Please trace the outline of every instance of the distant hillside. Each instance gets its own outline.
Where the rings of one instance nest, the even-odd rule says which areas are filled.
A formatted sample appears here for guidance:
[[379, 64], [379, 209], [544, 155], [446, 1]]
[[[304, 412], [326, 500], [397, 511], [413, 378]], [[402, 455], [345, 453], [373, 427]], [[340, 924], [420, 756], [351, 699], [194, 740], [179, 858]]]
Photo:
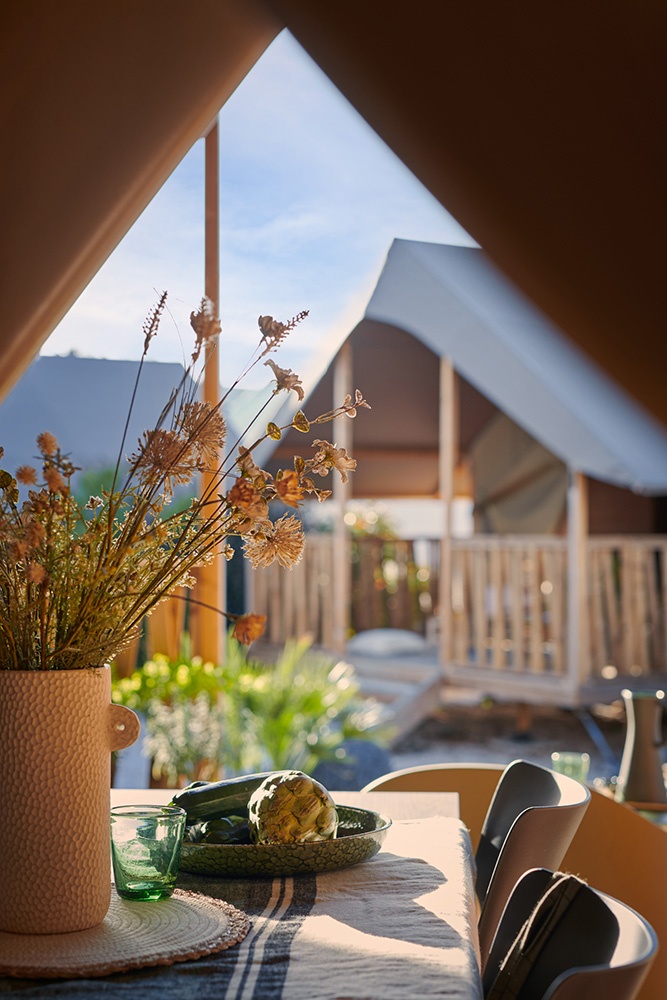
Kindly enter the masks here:
[[[40, 432], [49, 431], [55, 435], [63, 452], [70, 454], [74, 464], [85, 469], [115, 466], [138, 368], [138, 362], [84, 358], [70, 355], [38, 357], [0, 407], [0, 444], [6, 449], [2, 465], [12, 473], [18, 465], [32, 462], [36, 453], [35, 439]], [[145, 362], [125, 446], [125, 456], [133, 450], [142, 431], [153, 426], [170, 392], [183, 376], [183, 366], [173, 363]]]
[[[74, 464], [84, 470], [115, 467], [138, 368], [139, 362], [84, 358], [72, 354], [67, 356], [41, 356], [36, 359], [20, 381], [0, 405], [0, 444], [5, 450], [2, 467], [13, 473], [17, 466], [35, 461], [37, 435], [44, 431], [52, 432], [58, 440], [62, 451], [69, 454]], [[133, 451], [143, 431], [153, 427], [171, 391], [182, 380], [183, 368], [181, 364], [145, 361], [124, 450], [125, 458]], [[232, 444], [267, 397], [267, 390], [249, 390], [235, 389], [224, 409], [228, 430], [228, 443]]]

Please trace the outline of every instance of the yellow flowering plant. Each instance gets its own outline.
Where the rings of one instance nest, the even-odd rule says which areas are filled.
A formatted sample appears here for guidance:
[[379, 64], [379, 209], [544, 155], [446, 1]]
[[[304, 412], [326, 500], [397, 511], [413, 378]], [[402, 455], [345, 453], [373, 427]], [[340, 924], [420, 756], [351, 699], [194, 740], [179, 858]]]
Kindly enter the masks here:
[[[308, 494], [322, 500], [331, 494], [317, 486], [313, 476], [325, 476], [334, 468], [345, 478], [356, 462], [330, 442], [315, 440], [313, 458], [295, 458], [293, 468], [270, 475], [255, 464], [252, 451], [268, 437], [277, 439], [291, 425], [301, 431], [344, 415], [354, 418], [357, 408], [369, 406], [358, 391], [334, 409], [310, 421], [300, 409], [283, 428], [272, 422], [251, 446], [227, 442], [223, 408], [226, 398], [253, 365], [275, 350], [307, 312], [283, 324], [268, 316], [259, 316], [260, 342], [244, 373], [215, 405], [198, 399], [209, 342], [217, 340], [221, 328], [206, 299], [190, 317], [195, 339], [191, 360], [153, 427], [143, 433], [125, 466], [123, 459], [132, 406], [131, 402], [111, 488], [79, 507], [72, 492], [72, 479], [78, 470], [53, 435], [45, 431], [36, 438], [42, 472], [26, 464], [13, 475], [0, 469], [0, 669], [39, 670], [83, 668], [107, 663], [139, 633], [144, 617], [178, 587], [194, 585], [193, 571], [219, 555], [232, 557], [231, 536], [241, 536], [245, 554], [255, 567], [276, 561], [290, 568], [300, 560], [305, 542], [302, 525], [297, 515], [285, 515], [272, 523], [268, 505], [275, 500], [297, 510]], [[263, 633], [264, 616], [250, 614], [235, 616], [216, 608], [232, 622], [234, 637], [247, 645]], [[185, 510], [169, 513], [175, 487], [185, 485], [204, 472], [208, 482]], [[165, 293], [144, 323], [144, 344], [132, 398], [138, 394], [142, 366], [166, 305]], [[299, 377], [269, 360], [275, 379], [273, 394], [294, 391], [301, 402], [303, 391]], [[27, 499], [21, 500], [19, 484], [27, 489]]]

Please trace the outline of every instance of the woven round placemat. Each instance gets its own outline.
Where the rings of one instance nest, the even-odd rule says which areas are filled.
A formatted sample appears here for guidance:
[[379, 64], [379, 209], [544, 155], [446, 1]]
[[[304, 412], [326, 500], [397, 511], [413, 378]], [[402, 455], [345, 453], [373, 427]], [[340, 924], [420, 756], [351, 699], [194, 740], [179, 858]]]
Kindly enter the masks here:
[[160, 901], [132, 902], [121, 899], [113, 892], [110, 908], [102, 924], [84, 931], [64, 934], [26, 935], [0, 932], [0, 975], [29, 978], [74, 978], [100, 976], [142, 967], [171, 964], [204, 956], [233, 946], [242, 940], [251, 925], [248, 916], [228, 903], [182, 890], [175, 890], [172, 897]]

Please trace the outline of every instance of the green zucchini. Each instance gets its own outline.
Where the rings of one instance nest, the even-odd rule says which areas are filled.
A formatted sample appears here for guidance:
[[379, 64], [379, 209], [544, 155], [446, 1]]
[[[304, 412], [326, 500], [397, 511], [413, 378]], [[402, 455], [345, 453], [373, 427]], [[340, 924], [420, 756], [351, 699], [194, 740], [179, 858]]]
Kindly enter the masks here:
[[227, 844], [252, 844], [248, 820], [237, 816], [226, 816], [213, 820], [209, 820], [202, 825], [199, 843], [224, 845]]
[[246, 816], [248, 803], [254, 791], [271, 775], [283, 772], [273, 772], [269, 771], [230, 778], [215, 782], [194, 785], [183, 789], [174, 795], [170, 804], [179, 806], [185, 810], [188, 824], [229, 816]]

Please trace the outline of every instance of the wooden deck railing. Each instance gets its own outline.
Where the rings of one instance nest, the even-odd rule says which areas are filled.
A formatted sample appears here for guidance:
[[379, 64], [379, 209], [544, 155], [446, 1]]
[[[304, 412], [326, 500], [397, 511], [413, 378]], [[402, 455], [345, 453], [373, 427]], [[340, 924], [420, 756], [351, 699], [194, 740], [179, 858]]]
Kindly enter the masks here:
[[[451, 601], [451, 658], [458, 666], [483, 667], [495, 672], [557, 677], [568, 673], [567, 540], [551, 536], [477, 536], [452, 542]], [[588, 541], [587, 614], [583, 630], [587, 639], [577, 670], [581, 680], [608, 676], [615, 670], [622, 675], [667, 673], [667, 536], [592, 536]], [[388, 542], [365, 538], [353, 543], [350, 586], [350, 631], [389, 626], [424, 632], [438, 609], [439, 544], [435, 542]], [[289, 572], [275, 566], [252, 572], [253, 610], [268, 615], [268, 639], [279, 643], [292, 635], [310, 632], [318, 645], [332, 646], [330, 589], [333, 569], [333, 542], [329, 535], [310, 535], [302, 563]]]
[[499, 671], [510, 669], [534, 674], [549, 673], [561, 674], [565, 672], [566, 624], [566, 543], [563, 539], [539, 537], [505, 538], [478, 536], [464, 541], [458, 540], [453, 543], [452, 560], [452, 633], [450, 654], [455, 663], [489, 667]]
[[621, 665], [624, 672], [629, 674], [660, 673], [667, 671], [667, 536], [638, 537], [593, 537], [588, 544], [590, 605], [590, 647], [593, 664]]
[[308, 633], [312, 636], [314, 644], [333, 649], [333, 629], [331, 591], [333, 576], [333, 538], [328, 535], [309, 535], [301, 562], [292, 569], [283, 569], [276, 563], [262, 569], [254, 570], [248, 566], [247, 577], [250, 592], [249, 597], [253, 612], [266, 615], [268, 619], [265, 638], [272, 643], [283, 643], [288, 639]]

